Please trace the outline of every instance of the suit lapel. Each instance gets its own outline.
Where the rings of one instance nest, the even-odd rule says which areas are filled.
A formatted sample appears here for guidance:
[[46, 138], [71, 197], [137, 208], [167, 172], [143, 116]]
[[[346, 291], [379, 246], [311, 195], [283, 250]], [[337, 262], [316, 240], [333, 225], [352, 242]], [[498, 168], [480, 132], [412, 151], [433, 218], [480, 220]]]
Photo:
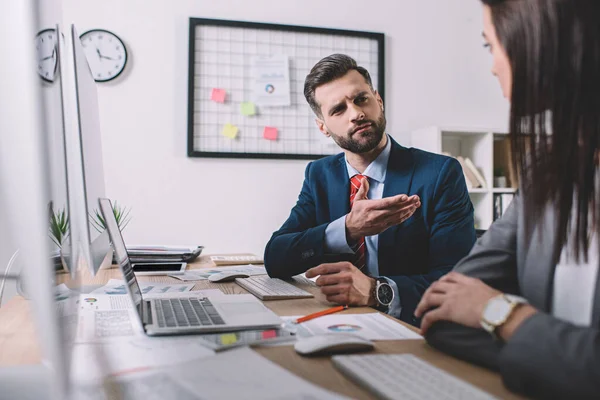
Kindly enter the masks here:
[[349, 197], [350, 190], [349, 185], [348, 171], [345, 163], [345, 159], [343, 153], [333, 161], [331, 167], [331, 178], [327, 183], [327, 188], [331, 218], [333, 220], [334, 220], [350, 212]]
[[[411, 152], [407, 149], [401, 146], [390, 137], [391, 143], [391, 148], [384, 185], [383, 198], [390, 197], [399, 194], [406, 194], [410, 195], [410, 191], [414, 170], [414, 161]], [[384, 260], [388, 258], [381, 249], [389, 249], [394, 247], [393, 243], [395, 239], [396, 227], [393, 227], [381, 233], [378, 238], [380, 251], [378, 256], [380, 269], [380, 274], [387, 272], [381, 270], [386, 264]]]

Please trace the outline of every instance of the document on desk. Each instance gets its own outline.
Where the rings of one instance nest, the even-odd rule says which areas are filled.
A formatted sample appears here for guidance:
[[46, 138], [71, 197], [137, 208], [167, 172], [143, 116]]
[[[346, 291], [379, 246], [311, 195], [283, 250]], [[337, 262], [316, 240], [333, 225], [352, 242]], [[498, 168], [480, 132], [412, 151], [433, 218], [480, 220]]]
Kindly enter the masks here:
[[370, 313], [368, 314], [346, 314], [328, 315], [320, 317], [298, 324], [291, 323], [300, 317], [297, 316], [289, 317], [281, 317], [285, 322], [286, 329], [296, 329], [296, 334], [299, 338], [328, 333], [344, 333], [357, 335], [369, 340], [393, 340], [416, 339], [423, 339], [421, 336], [403, 325], [385, 316], [378, 313]]
[[260, 399], [281, 399], [292, 400], [321, 399], [325, 400], [346, 399], [345, 397], [321, 388], [297, 376], [246, 347], [226, 351], [213, 356], [179, 365], [170, 369], [170, 374], [189, 390], [200, 394], [200, 398], [211, 399], [230, 399], [237, 398]]
[[202, 341], [193, 336], [155, 337], [149, 337], [142, 335], [108, 342], [86, 343], [75, 344], [73, 348], [72, 361], [72, 369], [74, 376], [78, 381], [89, 382], [99, 381], [105, 376], [175, 365], [215, 355], [214, 351], [202, 345]]
[[[170, 284], [147, 282], [140, 282], [140, 288], [143, 295], [158, 293], [173, 293], [186, 292], [192, 290], [194, 284]], [[123, 280], [111, 279], [107, 284], [89, 293], [91, 294], [122, 295], [127, 295], [126, 288]]]
[[263, 275], [267, 274], [266, 270], [263, 266], [249, 265], [240, 265], [236, 266], [232, 266], [207, 269], [201, 269], [187, 270], [184, 274], [170, 275], [168, 276], [184, 281], [208, 280], [211, 275], [224, 272], [236, 272], [250, 276], [257, 275]]
[[[165, 367], [134, 372], [135, 367], [125, 371], [118, 371], [117, 375], [104, 380], [102, 385], [98, 376], [105, 375], [105, 371], [95, 366], [95, 387], [90, 378], [90, 364], [97, 364], [98, 357], [103, 360], [110, 360], [112, 356], [104, 357], [100, 348], [87, 354], [77, 354], [78, 364], [74, 364], [72, 369], [77, 374], [73, 377], [79, 384], [75, 391], [77, 400], [103, 400], [102, 391], [121, 394], [123, 398], [135, 400], [147, 400], [149, 392], [153, 398], [187, 400], [194, 399], [213, 399], [220, 400], [242, 398], [246, 399], [287, 400], [339, 400], [348, 398], [331, 392], [298, 377], [247, 348], [235, 349], [215, 355], [203, 355], [192, 360]], [[164, 347], [174, 349], [171, 344]]]

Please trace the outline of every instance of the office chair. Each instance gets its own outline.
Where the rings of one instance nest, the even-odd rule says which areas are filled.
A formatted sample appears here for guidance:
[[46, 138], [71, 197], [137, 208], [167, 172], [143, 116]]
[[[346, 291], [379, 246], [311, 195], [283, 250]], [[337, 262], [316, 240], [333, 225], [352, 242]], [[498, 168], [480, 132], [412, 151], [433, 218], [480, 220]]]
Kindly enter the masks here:
[[0, 275], [1, 280], [0, 283], [0, 308], [2, 305], [2, 299], [5, 286], [7, 280], [19, 280], [19, 275], [11, 275], [10, 272], [18, 256], [19, 250], [17, 249], [14, 253], [9, 260], [4, 274]]

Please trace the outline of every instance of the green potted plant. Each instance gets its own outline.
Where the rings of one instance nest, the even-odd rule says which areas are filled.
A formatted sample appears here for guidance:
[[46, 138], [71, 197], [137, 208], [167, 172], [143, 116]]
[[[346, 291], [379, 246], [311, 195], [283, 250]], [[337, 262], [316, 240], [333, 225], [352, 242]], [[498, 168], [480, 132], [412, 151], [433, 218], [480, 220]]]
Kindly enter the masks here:
[[[112, 202], [112, 207], [113, 213], [120, 231], [123, 231], [130, 221], [131, 220], [130, 213], [131, 209], [123, 206], [119, 205], [117, 201]], [[102, 215], [98, 209], [94, 209], [94, 217], [90, 220], [92, 220], [92, 224], [97, 231], [101, 233], [106, 229], [106, 224], [104, 219]]]
[[[113, 214], [116, 220], [119, 230], [122, 232], [131, 220], [130, 211], [132, 209], [119, 205], [117, 201], [113, 201], [112, 204], [112, 208]], [[99, 210], [95, 209], [93, 218], [91, 218], [92, 224], [97, 231], [101, 233], [106, 230], [106, 224], [104, 218]], [[112, 263], [115, 264], [117, 263], [116, 254], [113, 253]]]
[[63, 268], [68, 271], [67, 264], [64, 259], [65, 255], [63, 252], [63, 245], [69, 233], [69, 216], [64, 208], [54, 212], [52, 202], [49, 205], [49, 235], [51, 239], [56, 245], [58, 247], [58, 251], [53, 254], [52, 259], [56, 270]]

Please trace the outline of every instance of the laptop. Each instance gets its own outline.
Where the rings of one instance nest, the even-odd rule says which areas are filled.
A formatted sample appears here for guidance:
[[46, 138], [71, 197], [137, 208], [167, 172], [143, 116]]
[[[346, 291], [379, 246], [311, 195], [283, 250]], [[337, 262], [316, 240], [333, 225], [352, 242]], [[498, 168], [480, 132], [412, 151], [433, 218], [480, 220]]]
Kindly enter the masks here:
[[99, 204], [116, 256], [121, 271], [126, 282], [125, 286], [147, 335], [152, 336], [233, 331], [251, 329], [261, 329], [280, 328], [283, 322], [280, 318], [253, 296], [248, 294], [207, 297], [164, 297], [146, 300], [142, 296], [140, 288], [127, 253], [126, 247], [112, 210], [110, 199], [99, 198]]

